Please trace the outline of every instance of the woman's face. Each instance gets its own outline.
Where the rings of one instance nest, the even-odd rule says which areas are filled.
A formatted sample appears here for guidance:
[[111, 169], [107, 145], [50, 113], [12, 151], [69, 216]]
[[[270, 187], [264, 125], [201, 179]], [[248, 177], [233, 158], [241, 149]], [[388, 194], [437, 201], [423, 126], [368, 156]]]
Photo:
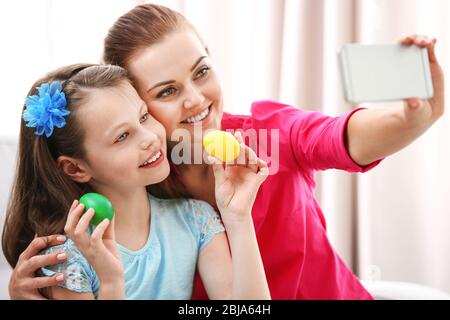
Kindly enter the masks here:
[[145, 103], [139, 96], [136, 91], [128, 81], [124, 81], [112, 88], [92, 89], [88, 94], [87, 102], [80, 108], [78, 116], [85, 131], [86, 164], [92, 178], [90, 182], [95, 190], [101, 191], [107, 189], [121, 189], [128, 190], [160, 182], [168, 176], [170, 170], [167, 158], [166, 144], [164, 127], [149, 114]]
[[220, 129], [223, 110], [222, 91], [215, 71], [204, 46], [196, 34], [191, 30], [180, 30], [167, 35], [161, 42], [138, 51], [128, 63], [128, 70], [134, 80], [140, 97], [146, 102], [151, 114], [164, 125], [168, 141], [176, 129], [184, 129], [190, 133], [191, 141], [199, 141], [200, 137], [194, 137], [194, 127], [201, 127], [203, 133], [207, 129]]

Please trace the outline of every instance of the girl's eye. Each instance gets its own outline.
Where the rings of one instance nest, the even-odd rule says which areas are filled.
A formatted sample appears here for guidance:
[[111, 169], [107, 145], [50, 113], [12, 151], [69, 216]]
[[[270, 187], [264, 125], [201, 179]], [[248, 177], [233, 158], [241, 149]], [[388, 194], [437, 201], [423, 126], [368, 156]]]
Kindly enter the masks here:
[[141, 123], [145, 122], [149, 117], [149, 113], [146, 113], [141, 117], [140, 122]]
[[210, 67], [206, 66], [205, 66], [199, 70], [196, 75], [196, 79], [204, 77], [209, 74]]
[[160, 92], [157, 96], [159, 98], [163, 98], [168, 96], [176, 92], [176, 89], [172, 87], [170, 87]]
[[116, 142], [121, 142], [125, 140], [129, 135], [129, 133], [127, 132], [122, 134], [116, 139]]

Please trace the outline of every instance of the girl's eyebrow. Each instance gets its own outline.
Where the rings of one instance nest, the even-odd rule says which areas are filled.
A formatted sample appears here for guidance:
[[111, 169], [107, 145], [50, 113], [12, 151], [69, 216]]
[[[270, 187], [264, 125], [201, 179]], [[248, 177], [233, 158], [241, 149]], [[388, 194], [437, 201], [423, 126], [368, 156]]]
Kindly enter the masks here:
[[[160, 82], [155, 85], [149, 89], [147, 90], [147, 94], [148, 93], [154, 89], [160, 86], [161, 86], [173, 83], [176, 81], [174, 80], [168, 80], [166, 81]], [[207, 58], [207, 56], [201, 56], [195, 63], [191, 69], [190, 70], [191, 73], [204, 58]]]
[[[111, 135], [119, 129], [125, 126], [129, 125], [129, 122], [121, 122], [120, 124], [109, 130], [107, 130], [107, 136]], [[140, 109], [139, 114], [141, 114], [143, 110], [147, 110], [147, 106], [145, 102], [144, 101], [141, 105]]]

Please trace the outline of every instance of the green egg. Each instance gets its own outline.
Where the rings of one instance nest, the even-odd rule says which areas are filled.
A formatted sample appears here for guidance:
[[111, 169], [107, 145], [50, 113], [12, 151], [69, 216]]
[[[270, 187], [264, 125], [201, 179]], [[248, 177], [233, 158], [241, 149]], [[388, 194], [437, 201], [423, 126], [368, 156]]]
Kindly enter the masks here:
[[95, 214], [91, 220], [90, 223], [96, 226], [100, 223], [106, 218], [112, 221], [114, 214], [114, 209], [110, 201], [104, 196], [100, 194], [96, 193], [86, 193], [80, 198], [79, 202], [85, 206], [85, 212], [90, 208], [94, 209]]

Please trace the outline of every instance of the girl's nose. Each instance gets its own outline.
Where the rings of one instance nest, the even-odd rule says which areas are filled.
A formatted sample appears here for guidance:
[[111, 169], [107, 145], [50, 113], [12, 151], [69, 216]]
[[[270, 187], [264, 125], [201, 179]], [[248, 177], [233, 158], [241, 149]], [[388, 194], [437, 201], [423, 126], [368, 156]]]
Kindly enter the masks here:
[[140, 143], [140, 147], [145, 150], [149, 149], [151, 146], [158, 142], [158, 136], [153, 132], [148, 130], [144, 130], [143, 138], [142, 139]]
[[205, 99], [201, 91], [193, 85], [192, 84], [188, 86], [186, 86], [186, 97], [183, 104], [186, 109], [194, 108], [200, 106], [198, 105], [202, 105]]

